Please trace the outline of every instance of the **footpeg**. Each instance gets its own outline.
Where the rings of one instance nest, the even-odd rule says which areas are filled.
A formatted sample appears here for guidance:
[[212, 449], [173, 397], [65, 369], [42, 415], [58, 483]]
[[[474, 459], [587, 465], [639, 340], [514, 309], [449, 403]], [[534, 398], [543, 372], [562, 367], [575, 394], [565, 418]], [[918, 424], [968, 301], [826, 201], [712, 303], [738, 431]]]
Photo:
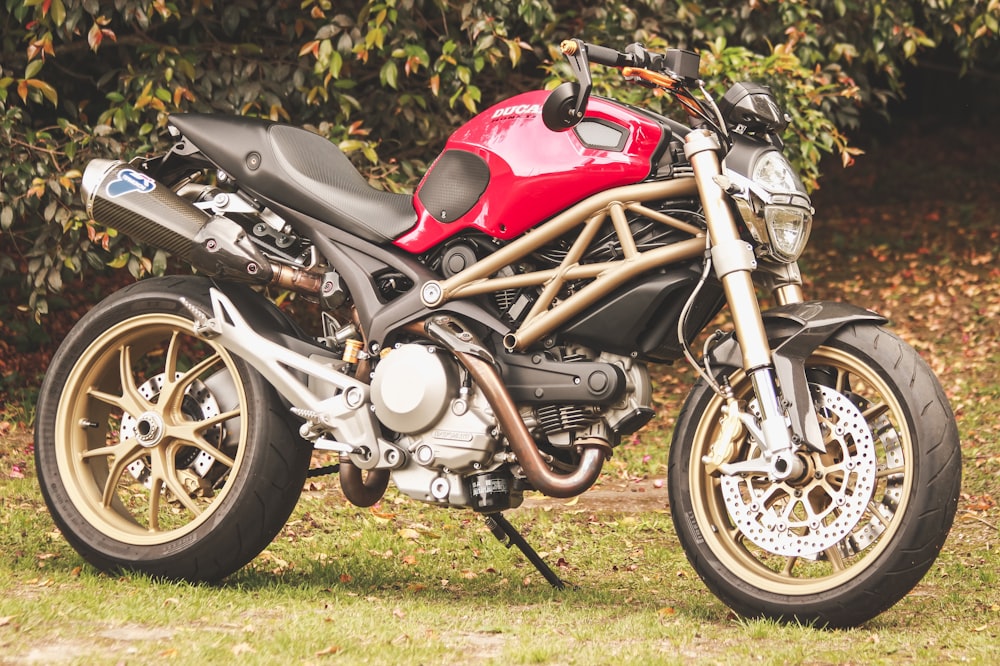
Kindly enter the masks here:
[[181, 296], [180, 302], [191, 314], [194, 319], [194, 333], [200, 337], [208, 339], [219, 336], [222, 332], [221, 327], [216, 319], [210, 316], [198, 306]]

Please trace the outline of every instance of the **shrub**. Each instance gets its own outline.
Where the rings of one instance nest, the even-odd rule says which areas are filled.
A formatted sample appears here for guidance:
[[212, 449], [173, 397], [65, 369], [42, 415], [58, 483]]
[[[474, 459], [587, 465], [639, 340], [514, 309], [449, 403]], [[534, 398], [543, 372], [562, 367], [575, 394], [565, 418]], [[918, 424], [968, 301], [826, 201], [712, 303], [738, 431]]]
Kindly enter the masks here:
[[[900, 93], [902, 67], [933, 46], [951, 51], [964, 69], [996, 60], [1000, 0], [903, 0], [636, 0], [630, 3], [614, 0], [591, 8], [565, 0], [345, 0], [278, 0], [219, 2], [209, 0], [7, 0], [0, 16], [0, 162], [2, 166], [0, 272], [23, 273], [27, 303], [39, 315], [47, 311], [46, 293], [59, 289], [66, 274], [108, 266], [126, 267], [135, 275], [164, 269], [165, 256], [148, 252], [88, 219], [76, 193], [83, 165], [95, 156], [125, 159], [166, 148], [164, 125], [172, 112], [204, 111], [259, 116], [308, 126], [341, 146], [379, 187], [411, 188], [448, 136], [464, 119], [504, 97], [570, 76], [555, 47], [563, 38], [577, 36], [619, 48], [632, 41], [697, 49], [703, 55], [703, 74], [720, 94], [730, 82], [751, 78], [769, 83], [794, 119], [787, 138], [791, 155], [810, 183], [815, 183], [821, 153], [839, 153], [847, 163], [854, 152], [844, 134], [857, 126], [861, 108], [884, 110], [889, 99]], [[597, 72], [597, 91], [659, 107], [665, 102], [636, 87], [627, 88], [616, 72]]]

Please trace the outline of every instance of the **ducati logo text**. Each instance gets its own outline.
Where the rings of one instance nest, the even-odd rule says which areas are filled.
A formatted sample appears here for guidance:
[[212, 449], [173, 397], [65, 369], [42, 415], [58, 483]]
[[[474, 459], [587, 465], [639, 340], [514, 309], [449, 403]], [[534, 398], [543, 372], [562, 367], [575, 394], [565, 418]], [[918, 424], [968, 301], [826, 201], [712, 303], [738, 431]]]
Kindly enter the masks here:
[[542, 109], [541, 105], [535, 104], [525, 104], [523, 105], [508, 106], [496, 110], [492, 115], [492, 120], [501, 119], [514, 116], [529, 115], [538, 115], [542, 113]]

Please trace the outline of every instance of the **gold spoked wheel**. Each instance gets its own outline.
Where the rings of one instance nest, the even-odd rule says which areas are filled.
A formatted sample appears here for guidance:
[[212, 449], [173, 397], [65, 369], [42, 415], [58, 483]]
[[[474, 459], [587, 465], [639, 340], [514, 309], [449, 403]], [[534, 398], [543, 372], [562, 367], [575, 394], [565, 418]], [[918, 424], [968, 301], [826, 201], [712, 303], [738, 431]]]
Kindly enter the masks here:
[[127, 319], [100, 335], [78, 360], [65, 385], [56, 423], [56, 452], [60, 475], [75, 506], [91, 525], [116, 540], [137, 545], [161, 543], [183, 535], [208, 518], [225, 497], [230, 481], [241, 463], [246, 431], [240, 424], [248, 402], [231, 358], [225, 350], [192, 335], [190, 321], [173, 315], [153, 314]]
[[[798, 595], [826, 591], [853, 577], [885, 548], [905, 512], [913, 476], [913, 447], [903, 411], [884, 381], [856, 359], [841, 350], [819, 348], [807, 365], [829, 385], [813, 384], [813, 393], [825, 437], [826, 453], [800, 452], [808, 473], [803, 478], [774, 483], [764, 475], [737, 477], [706, 473], [701, 461], [717, 437], [723, 401], [719, 397], [711, 403], [695, 437], [689, 476], [699, 522], [706, 526], [706, 541], [728, 569], [750, 583], [781, 594]], [[732, 378], [737, 397], [752, 397], [749, 381], [742, 372]], [[760, 450], [750, 441], [746, 441], [741, 458], [760, 456]]]
[[[856, 626], [891, 606], [912, 589], [931, 566], [946, 537], [956, 510], [960, 479], [961, 458], [956, 423], [945, 395], [930, 369], [911, 348], [889, 332], [874, 325], [853, 325], [842, 328], [804, 362], [811, 395], [824, 436], [824, 453], [802, 447], [796, 452], [803, 471], [794, 477], [777, 482], [761, 471], [729, 476], [718, 469], [718, 462], [740, 463], [763, 455], [751, 434], [736, 440], [735, 447], [723, 446], [732, 439], [720, 437], [725, 401], [701, 380], [688, 396], [676, 426], [670, 453], [669, 482], [671, 512], [679, 539], [693, 567], [717, 596], [740, 614], [839, 626]], [[741, 369], [724, 370], [737, 397], [751, 414], [757, 413], [751, 383]]]
[[[39, 394], [35, 432], [36, 466], [43, 496], [55, 522], [70, 544], [90, 563], [104, 571], [133, 570], [159, 577], [197, 581], [217, 581], [245, 565], [271, 542], [296, 504], [308, 469], [311, 451], [292, 431], [284, 408], [273, 388], [245, 360], [231, 355], [216, 342], [197, 337], [185, 301], [209, 309], [211, 281], [195, 276], [148, 279], [122, 289], [99, 304], [72, 329], [52, 360]], [[292, 334], [283, 317], [263, 297], [248, 289], [226, 286], [228, 296], [261, 327]]]

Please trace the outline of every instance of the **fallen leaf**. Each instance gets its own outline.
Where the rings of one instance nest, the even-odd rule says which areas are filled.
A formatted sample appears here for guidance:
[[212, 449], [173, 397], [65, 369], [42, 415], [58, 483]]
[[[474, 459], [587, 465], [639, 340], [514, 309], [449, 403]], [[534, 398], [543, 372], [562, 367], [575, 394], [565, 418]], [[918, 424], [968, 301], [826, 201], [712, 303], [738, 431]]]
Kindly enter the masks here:
[[0, 627], [6, 626], [9, 625], [14, 618], [16, 616], [6, 616], [4, 617], [0, 617]]
[[353, 579], [352, 576], [346, 573], [344, 573], [340, 575], [339, 579], [342, 584], [350, 583]]
[[329, 656], [335, 654], [340, 651], [341, 647], [336, 645], [332, 645], [324, 649], [316, 652], [314, 656], [320, 657], [323, 656]]
[[406, 617], [406, 613], [401, 609], [397, 607], [392, 611], [393, 616], [399, 619], [403, 619]]
[[401, 558], [402, 563], [406, 565], [414, 565], [418, 562], [414, 555], [406, 555]]
[[414, 529], [410, 528], [402, 528], [397, 531], [400, 537], [407, 539], [416, 540], [420, 538], [420, 533]]

